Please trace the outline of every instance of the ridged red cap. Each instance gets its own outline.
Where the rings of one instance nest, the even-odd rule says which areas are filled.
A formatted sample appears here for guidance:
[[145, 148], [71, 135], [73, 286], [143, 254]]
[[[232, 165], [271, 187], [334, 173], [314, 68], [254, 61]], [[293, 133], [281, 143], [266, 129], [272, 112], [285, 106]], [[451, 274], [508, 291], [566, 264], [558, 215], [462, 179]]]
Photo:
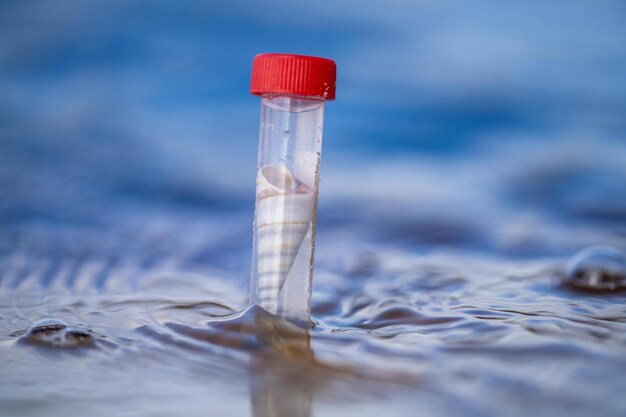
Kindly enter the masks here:
[[301, 55], [283, 54], [261, 54], [254, 57], [250, 92], [255, 95], [274, 94], [282, 94], [314, 97], [326, 100], [334, 100], [336, 87], [336, 66], [334, 61], [325, 58]]

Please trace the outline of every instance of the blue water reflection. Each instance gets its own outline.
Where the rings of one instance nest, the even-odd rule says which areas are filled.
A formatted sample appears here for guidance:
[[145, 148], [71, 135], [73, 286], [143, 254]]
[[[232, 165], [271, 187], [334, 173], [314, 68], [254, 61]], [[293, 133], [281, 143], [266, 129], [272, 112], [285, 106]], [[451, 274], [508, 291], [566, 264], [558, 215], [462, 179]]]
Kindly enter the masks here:
[[[273, 406], [288, 415], [358, 415], [509, 416], [625, 416], [625, 354], [626, 152], [626, 10], [623, 0], [597, 2], [568, 0], [503, 2], [499, 1], [322, 0], [314, 1], [157, 1], [7, 0], [0, 2], [0, 345], [0, 415], [268, 415]], [[301, 339], [281, 333], [270, 318], [253, 308], [235, 319], [222, 317], [245, 307], [251, 251], [260, 100], [247, 92], [253, 56], [264, 51], [319, 55], [335, 59], [338, 66], [337, 100], [327, 105], [312, 305], [316, 328]], [[47, 330], [33, 324], [50, 318], [70, 325]], [[93, 349], [62, 350], [76, 341], [93, 344]]]
[[593, 242], [623, 246], [626, 208], [626, 118], [626, 60], [624, 10], [622, 2], [527, 2], [517, 5], [483, 1], [468, 5], [463, 2], [319, 2], [304, 4], [285, 2], [81, 2], [4, 2], [0, 16], [0, 187], [0, 227], [8, 234], [36, 230], [54, 236], [60, 229], [120, 235], [164, 227], [172, 237], [183, 228], [234, 213], [242, 251], [246, 251], [256, 159], [258, 100], [247, 94], [251, 59], [258, 52], [281, 51], [328, 56], [338, 61], [338, 100], [327, 107], [320, 229], [342, 227], [345, 239], [415, 244], [415, 249], [444, 246], [506, 254], [539, 256], [566, 255]]

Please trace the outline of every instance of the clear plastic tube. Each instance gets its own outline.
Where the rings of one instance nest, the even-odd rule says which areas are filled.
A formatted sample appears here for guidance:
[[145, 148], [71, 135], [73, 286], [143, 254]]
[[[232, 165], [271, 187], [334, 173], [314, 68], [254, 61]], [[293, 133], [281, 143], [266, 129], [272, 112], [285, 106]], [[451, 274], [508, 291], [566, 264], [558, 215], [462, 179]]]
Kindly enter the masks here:
[[310, 304], [314, 258], [315, 236], [322, 139], [324, 100], [292, 95], [262, 95], [261, 118], [257, 175], [253, 254], [251, 277], [251, 302], [274, 314], [301, 325], [308, 325], [310, 321]]

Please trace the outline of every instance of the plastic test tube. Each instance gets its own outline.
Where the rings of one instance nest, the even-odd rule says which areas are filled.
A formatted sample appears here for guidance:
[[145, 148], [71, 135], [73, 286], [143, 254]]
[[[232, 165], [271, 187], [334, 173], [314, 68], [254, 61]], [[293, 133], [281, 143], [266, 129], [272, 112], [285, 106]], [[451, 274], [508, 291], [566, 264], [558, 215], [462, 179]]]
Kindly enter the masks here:
[[270, 312], [297, 324], [308, 326], [310, 322], [310, 305], [313, 269], [318, 191], [320, 167], [324, 102], [335, 98], [336, 66], [332, 60], [310, 56], [279, 54], [261, 54], [254, 58], [250, 93], [261, 96], [261, 115], [256, 190], [253, 254], [251, 277], [251, 302]]

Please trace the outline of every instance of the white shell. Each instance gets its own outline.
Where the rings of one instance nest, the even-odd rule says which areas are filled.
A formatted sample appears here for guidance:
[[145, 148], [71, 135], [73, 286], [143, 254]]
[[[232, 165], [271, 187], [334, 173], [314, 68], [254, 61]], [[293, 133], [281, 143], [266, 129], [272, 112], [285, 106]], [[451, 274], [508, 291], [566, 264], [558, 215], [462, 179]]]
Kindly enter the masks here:
[[315, 179], [320, 158], [320, 153], [318, 152], [301, 150], [295, 150], [295, 160], [299, 162], [293, 165], [293, 175], [302, 183], [311, 189], [313, 189], [315, 185]]
[[310, 231], [312, 223], [314, 203], [314, 194], [311, 189], [298, 182], [287, 168], [274, 165], [268, 165], [260, 168], [257, 179], [256, 222], [256, 248], [258, 283], [258, 303], [263, 307], [271, 311], [275, 310], [280, 295], [297, 258], [309, 263], [310, 253], [298, 256], [300, 249], [311, 245], [301, 245]]

